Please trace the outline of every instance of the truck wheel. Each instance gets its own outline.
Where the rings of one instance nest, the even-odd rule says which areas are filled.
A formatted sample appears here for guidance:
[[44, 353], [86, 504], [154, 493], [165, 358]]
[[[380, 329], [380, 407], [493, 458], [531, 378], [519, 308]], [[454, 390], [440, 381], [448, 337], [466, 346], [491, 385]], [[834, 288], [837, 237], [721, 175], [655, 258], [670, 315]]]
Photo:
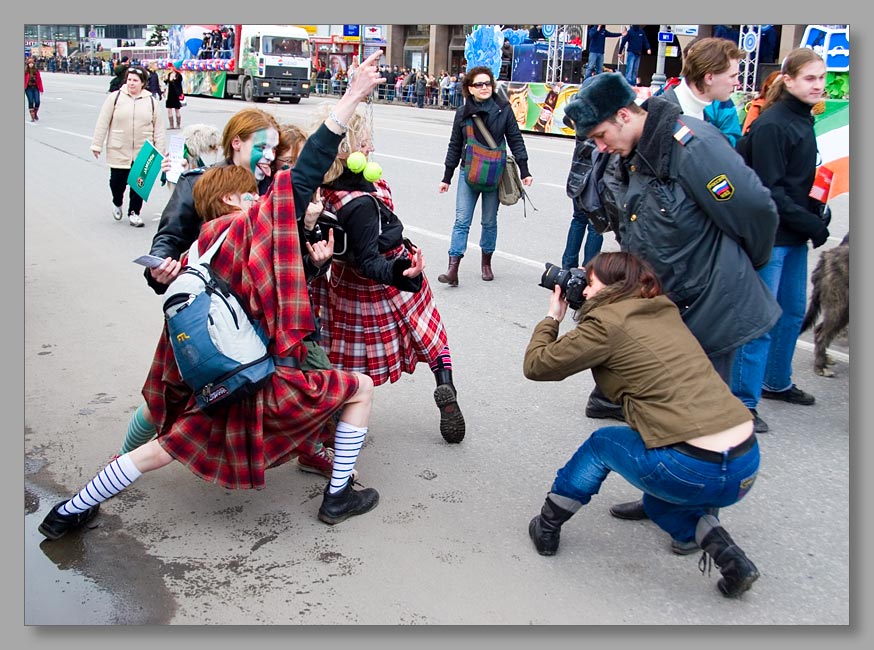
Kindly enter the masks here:
[[253, 87], [251, 78], [246, 78], [243, 82], [242, 93], [242, 97], [245, 101], [249, 102], [253, 102]]
[[294, 98], [289, 98], [289, 103], [294, 104], [299, 104], [301, 100], [301, 98], [299, 97], [292, 97]]

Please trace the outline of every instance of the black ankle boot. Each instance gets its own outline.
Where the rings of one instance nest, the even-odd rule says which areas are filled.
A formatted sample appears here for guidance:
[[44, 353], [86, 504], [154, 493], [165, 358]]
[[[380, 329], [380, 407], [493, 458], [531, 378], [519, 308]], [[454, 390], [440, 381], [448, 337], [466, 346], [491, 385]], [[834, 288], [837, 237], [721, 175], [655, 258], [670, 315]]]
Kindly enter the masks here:
[[587, 403], [585, 410], [586, 417], [598, 419], [606, 419], [610, 418], [625, 422], [624, 414], [621, 406], [609, 401], [600, 389], [596, 386], [590, 394]]
[[351, 477], [342, 491], [335, 494], [329, 494], [330, 483], [325, 487], [323, 500], [318, 513], [318, 518], [325, 523], [332, 525], [339, 523], [352, 516], [363, 514], [375, 508], [379, 500], [379, 494], [374, 488], [368, 488], [357, 491], [353, 490]]
[[559, 548], [561, 525], [573, 516], [574, 512], [565, 510], [554, 503], [548, 496], [541, 510], [541, 514], [533, 518], [529, 525], [529, 534], [539, 554], [546, 556], [553, 556]]
[[696, 535], [696, 539], [704, 552], [699, 563], [699, 568], [703, 574], [707, 565], [707, 557], [710, 556], [720, 570], [722, 577], [717, 584], [719, 590], [725, 597], [736, 597], [748, 590], [759, 577], [759, 573], [755, 565], [735, 543], [729, 534], [712, 515], [706, 515], [700, 519]]
[[442, 369], [434, 371], [437, 387], [434, 392], [434, 400], [441, 414], [440, 431], [443, 438], [448, 442], [454, 444], [460, 443], [464, 438], [466, 431], [465, 421], [457, 400], [457, 393], [453, 383], [451, 370]]

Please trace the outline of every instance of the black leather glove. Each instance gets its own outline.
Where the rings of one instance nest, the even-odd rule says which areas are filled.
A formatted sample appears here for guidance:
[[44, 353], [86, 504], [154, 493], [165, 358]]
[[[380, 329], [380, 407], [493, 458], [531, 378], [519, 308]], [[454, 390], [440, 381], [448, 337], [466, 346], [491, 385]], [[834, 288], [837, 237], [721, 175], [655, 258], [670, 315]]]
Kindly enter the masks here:
[[827, 241], [829, 234], [827, 227], [823, 227], [817, 234], [816, 236], [812, 236], [811, 239], [814, 249], [815, 249], [823, 245]]
[[823, 224], [826, 228], [829, 226], [832, 216], [831, 210], [828, 204], [822, 203], [820, 206], [818, 215]]

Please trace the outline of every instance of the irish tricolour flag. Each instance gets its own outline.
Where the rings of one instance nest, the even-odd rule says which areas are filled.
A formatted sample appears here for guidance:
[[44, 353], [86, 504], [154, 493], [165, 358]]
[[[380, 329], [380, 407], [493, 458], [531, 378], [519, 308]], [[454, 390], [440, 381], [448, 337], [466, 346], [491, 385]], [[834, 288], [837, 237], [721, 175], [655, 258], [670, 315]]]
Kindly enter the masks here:
[[829, 199], [849, 192], [849, 101], [843, 100], [827, 100], [825, 111], [816, 117], [814, 128], [817, 136], [817, 142], [822, 164], [834, 172]]

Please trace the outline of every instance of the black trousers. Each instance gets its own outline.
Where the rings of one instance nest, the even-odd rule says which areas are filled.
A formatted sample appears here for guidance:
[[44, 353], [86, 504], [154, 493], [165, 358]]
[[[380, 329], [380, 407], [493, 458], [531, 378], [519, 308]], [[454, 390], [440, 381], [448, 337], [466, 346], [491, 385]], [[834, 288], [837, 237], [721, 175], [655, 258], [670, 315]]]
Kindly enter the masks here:
[[133, 212], [139, 215], [141, 211], [143, 203], [143, 198], [127, 186], [127, 179], [131, 169], [114, 168], [110, 168], [110, 179], [109, 183], [112, 194], [113, 204], [119, 207], [123, 206], [125, 190], [129, 188], [129, 207], [127, 213]]

